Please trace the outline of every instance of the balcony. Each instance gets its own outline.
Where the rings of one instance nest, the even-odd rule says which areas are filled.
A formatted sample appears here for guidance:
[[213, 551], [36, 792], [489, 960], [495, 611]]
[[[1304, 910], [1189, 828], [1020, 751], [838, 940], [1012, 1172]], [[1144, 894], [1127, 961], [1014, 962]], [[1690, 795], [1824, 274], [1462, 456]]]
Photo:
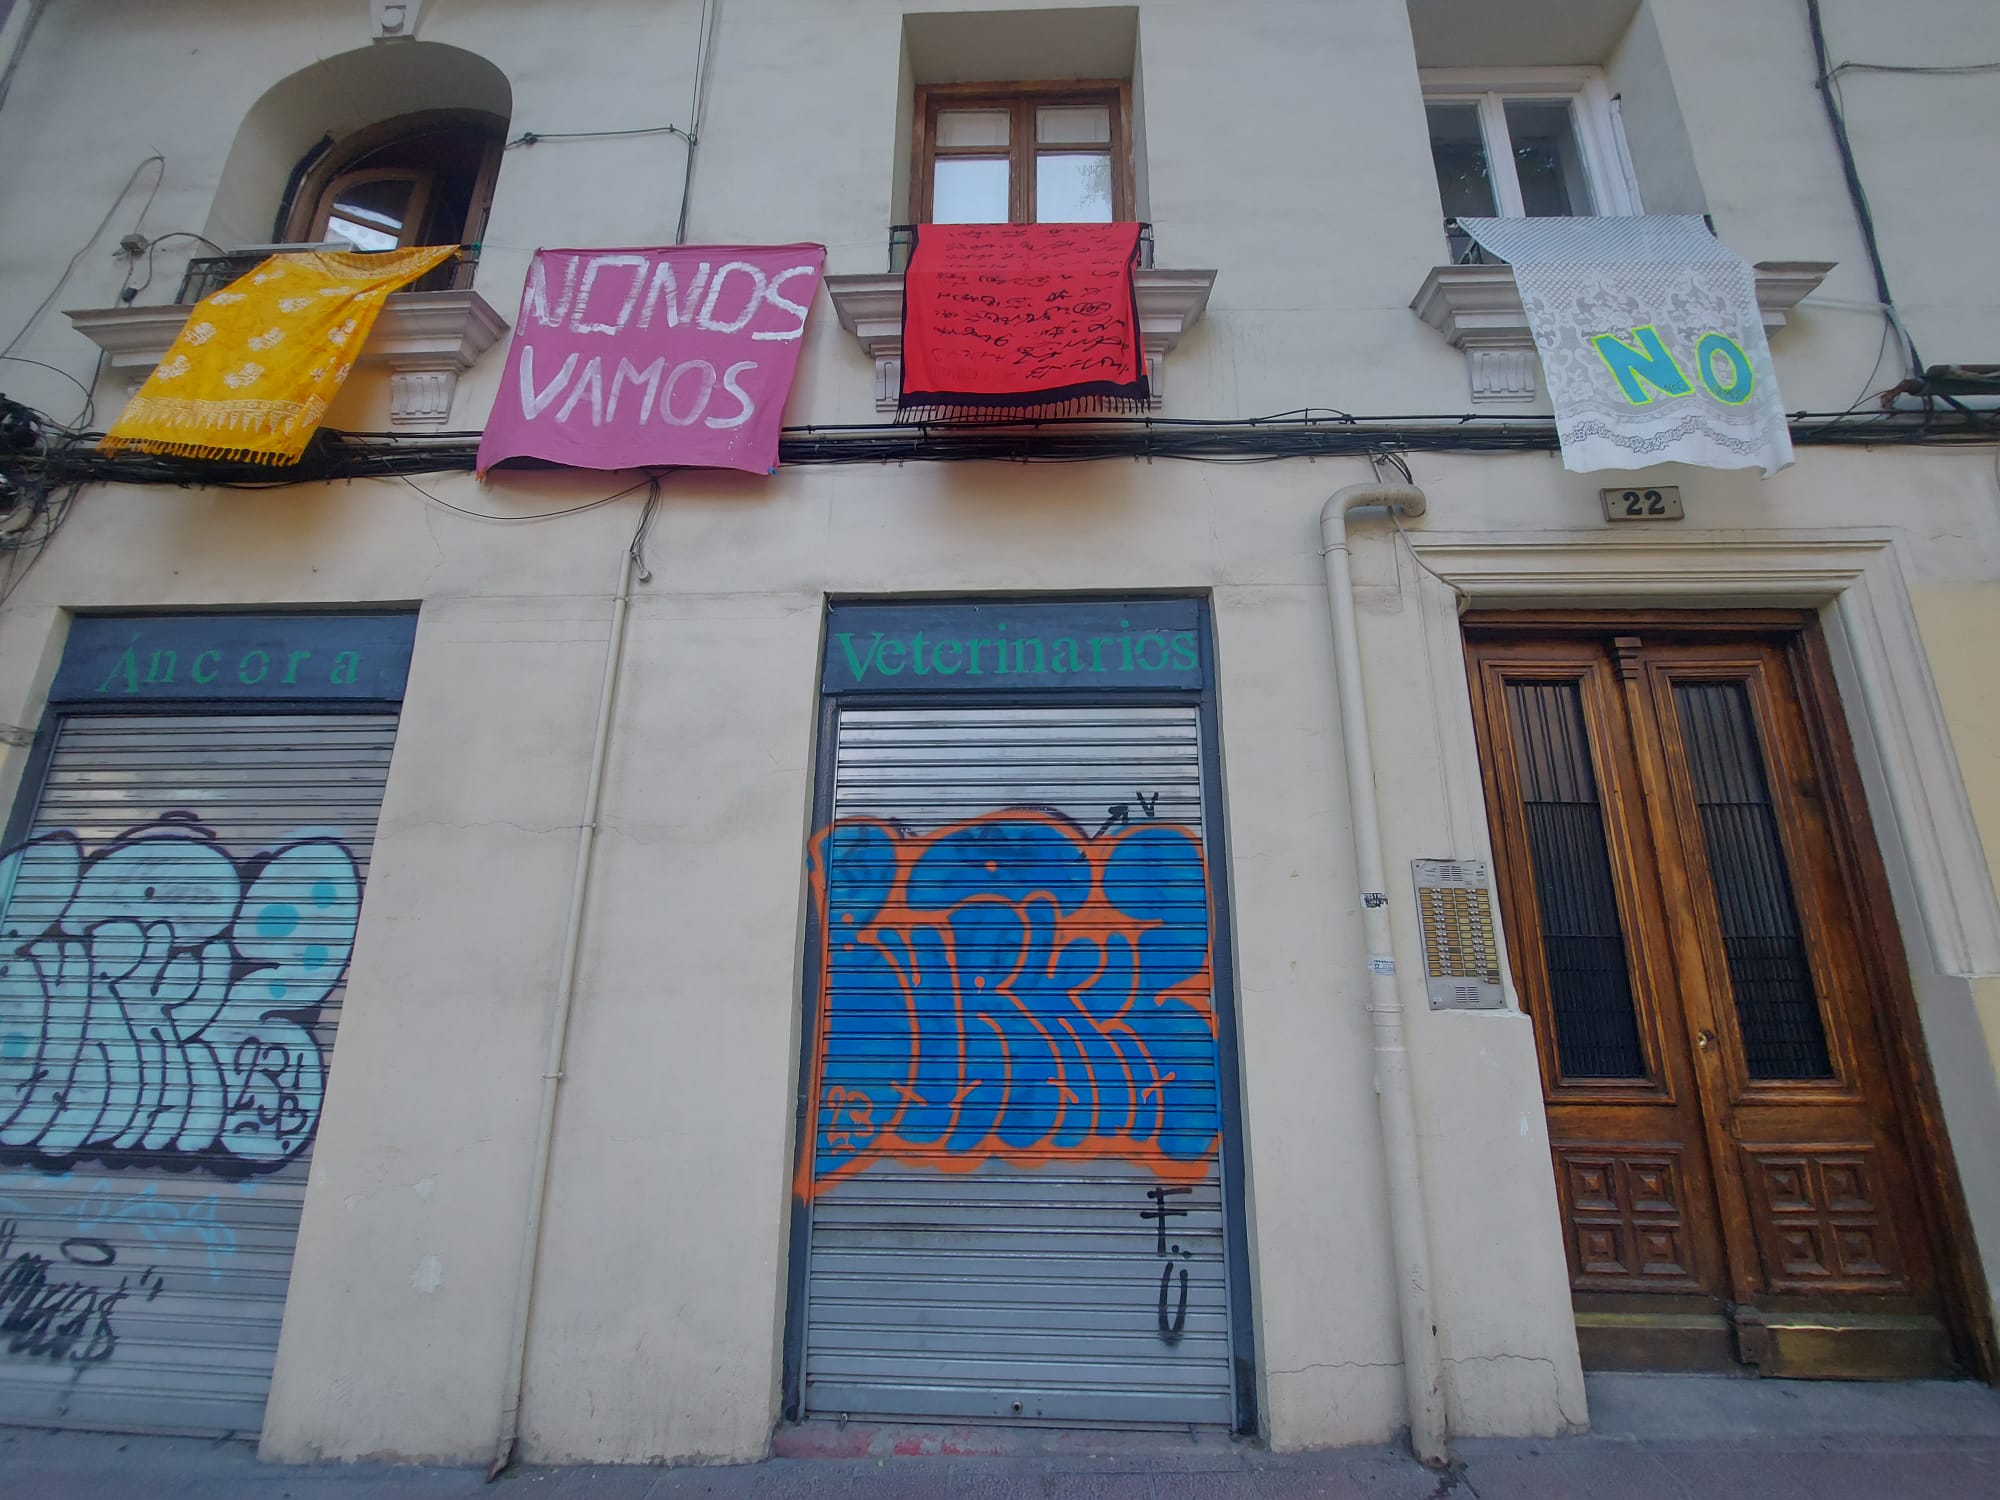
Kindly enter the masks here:
[[[343, 240], [311, 245], [246, 247], [220, 255], [189, 259], [175, 300], [177, 304], [194, 304], [254, 270], [265, 259], [278, 251], [317, 249], [351, 251], [353, 247]], [[460, 246], [455, 256], [403, 289], [407, 292], [457, 291], [471, 289], [481, 250], [479, 245]]]
[[[1511, 266], [1488, 258], [1432, 267], [1410, 305], [1413, 311], [1467, 357], [1471, 400], [1477, 404], [1527, 402], [1536, 399], [1538, 362], [1533, 338]], [[1791, 310], [1820, 284], [1834, 262], [1759, 262], [1753, 267], [1759, 312], [1767, 333], [1785, 326]]]
[[[459, 255], [436, 268], [411, 288], [389, 295], [359, 357], [359, 364], [389, 366], [391, 393], [390, 422], [399, 429], [436, 430], [449, 422], [457, 378], [507, 331], [507, 321], [471, 286], [478, 247], [462, 247]], [[128, 305], [65, 312], [74, 327], [103, 352], [106, 372], [123, 378], [134, 391], [152, 372], [177, 337], [197, 301], [232, 282], [278, 249], [294, 247], [262, 246], [190, 261], [175, 303], [151, 306]]]
[[[879, 412], [896, 412], [901, 386], [903, 283], [916, 225], [892, 225], [888, 244], [888, 272], [826, 276], [825, 285], [843, 329], [855, 336], [875, 364], [874, 405]], [[1152, 407], [1163, 404], [1165, 358], [1203, 315], [1217, 274], [1215, 270], [1163, 270], [1155, 267], [1153, 230], [1147, 225], [1140, 237], [1140, 263], [1134, 279], [1142, 346], [1147, 362]]]
[[[916, 240], [917, 224], [902, 224], [890, 226], [888, 249], [888, 270], [895, 275], [905, 271]], [[1139, 270], [1148, 271], [1154, 269], [1155, 241], [1153, 227], [1148, 223], [1142, 227], [1139, 242]]]

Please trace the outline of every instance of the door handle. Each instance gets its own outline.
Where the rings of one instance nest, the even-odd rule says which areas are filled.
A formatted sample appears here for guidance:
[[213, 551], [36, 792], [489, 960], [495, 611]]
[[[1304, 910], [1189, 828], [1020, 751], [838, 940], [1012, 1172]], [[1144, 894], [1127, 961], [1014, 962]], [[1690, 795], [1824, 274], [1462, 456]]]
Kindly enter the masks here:
[[1705, 1052], [1710, 1050], [1715, 1046], [1716, 1038], [1714, 1031], [1704, 1028], [1697, 1033], [1695, 1040], [1697, 1048]]

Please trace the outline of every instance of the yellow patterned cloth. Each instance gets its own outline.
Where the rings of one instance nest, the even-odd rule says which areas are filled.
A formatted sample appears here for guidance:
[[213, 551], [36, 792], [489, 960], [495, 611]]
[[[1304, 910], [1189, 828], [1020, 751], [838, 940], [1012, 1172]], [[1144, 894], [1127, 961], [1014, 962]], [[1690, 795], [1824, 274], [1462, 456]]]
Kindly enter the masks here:
[[106, 454], [128, 449], [198, 458], [281, 464], [296, 463], [365, 342], [387, 296], [455, 254], [455, 245], [376, 253], [302, 252], [277, 255], [196, 305], [173, 346], [100, 443]]

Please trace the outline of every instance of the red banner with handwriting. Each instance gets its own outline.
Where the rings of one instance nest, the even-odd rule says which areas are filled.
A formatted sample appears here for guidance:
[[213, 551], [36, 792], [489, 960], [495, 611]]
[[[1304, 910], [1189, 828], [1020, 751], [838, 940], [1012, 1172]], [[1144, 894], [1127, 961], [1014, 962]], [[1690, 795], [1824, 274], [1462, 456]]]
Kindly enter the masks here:
[[899, 415], [976, 415], [1000, 410], [1018, 414], [1144, 407], [1149, 394], [1134, 288], [1141, 224], [920, 225], [905, 280], [902, 380]]
[[477, 454], [479, 473], [507, 458], [533, 457], [572, 467], [610, 469], [656, 466], [701, 466], [769, 473], [776, 465], [781, 417], [826, 252], [817, 243], [782, 246], [690, 246], [620, 249], [551, 249], [537, 252], [526, 282], [505, 372]]

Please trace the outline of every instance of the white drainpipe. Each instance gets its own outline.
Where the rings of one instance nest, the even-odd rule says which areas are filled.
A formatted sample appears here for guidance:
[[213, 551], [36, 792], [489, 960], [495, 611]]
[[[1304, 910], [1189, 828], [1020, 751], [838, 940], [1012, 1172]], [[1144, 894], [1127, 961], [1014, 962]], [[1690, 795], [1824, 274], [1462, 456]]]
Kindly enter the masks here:
[[634, 575], [640, 569], [637, 538], [623, 557], [617, 595], [614, 601], [570, 899], [556, 1003], [551, 1022], [520, 1257], [498, 1436], [486, 1481], [496, 1480], [510, 1465], [517, 1441], [549, 1166], [578, 967], [617, 686]]
[[1369, 483], [1347, 486], [1326, 499], [1319, 518], [1334, 651], [1341, 732], [1368, 965], [1368, 1005], [1373, 1031], [1374, 1076], [1387, 1182], [1406, 1395], [1413, 1453], [1424, 1463], [1437, 1468], [1448, 1462], [1448, 1425], [1444, 1404], [1418, 1140], [1389, 912], [1346, 527], [1347, 512], [1362, 507], [1382, 507], [1414, 517], [1424, 514], [1427, 499], [1420, 487]]

